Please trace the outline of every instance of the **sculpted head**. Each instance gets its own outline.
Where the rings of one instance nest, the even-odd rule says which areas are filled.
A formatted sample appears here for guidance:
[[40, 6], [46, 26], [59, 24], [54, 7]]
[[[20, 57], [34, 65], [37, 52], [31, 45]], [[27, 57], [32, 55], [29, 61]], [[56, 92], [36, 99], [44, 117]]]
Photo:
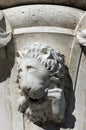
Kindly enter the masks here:
[[[46, 45], [44, 45], [40, 43], [34, 43], [34, 44], [30, 46], [26, 46], [20, 51], [18, 51], [18, 59], [17, 57], [18, 65], [18, 78], [20, 87], [26, 96], [31, 98], [34, 99], [39, 99], [43, 97], [47, 94], [48, 88], [53, 88], [53, 86], [56, 87], [64, 89], [63, 83], [64, 82], [60, 79], [63, 79], [65, 74], [64, 59], [63, 55], [60, 54], [50, 47]], [[60, 81], [61, 80], [61, 83]]]

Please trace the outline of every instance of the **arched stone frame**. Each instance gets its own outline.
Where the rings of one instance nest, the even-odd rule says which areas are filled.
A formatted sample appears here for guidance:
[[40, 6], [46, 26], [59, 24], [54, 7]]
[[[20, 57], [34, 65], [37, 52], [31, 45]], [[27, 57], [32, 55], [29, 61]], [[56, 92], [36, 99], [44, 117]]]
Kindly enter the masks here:
[[15, 0], [11, 0], [5, 1], [6, 0], [1, 0], [0, 3], [0, 7], [1, 9], [13, 7], [22, 5], [35, 4], [46, 4], [59, 5], [68, 6], [82, 9], [86, 9], [86, 1], [84, 0], [83, 1], [81, 0], [75, 1], [77, 0], [53, 0], [55, 1], [51, 0], [17, 0], [13, 1]]
[[[26, 19], [25, 22], [27, 21], [27, 24], [23, 23], [22, 20], [24, 20], [25, 18], [28, 17], [28, 10], [26, 9], [27, 7], [24, 6], [24, 8], [21, 7], [17, 8], [15, 6], [16, 10], [13, 8], [12, 9], [7, 9], [2, 11], [3, 11], [6, 16], [13, 29], [13, 32], [14, 32], [14, 39], [15, 39], [16, 49], [19, 49], [19, 45], [17, 45], [19, 41], [20, 42], [21, 41], [21, 44], [23, 44], [24, 41], [23, 40], [25, 40], [26, 38], [30, 40], [30, 43], [32, 40], [31, 37], [37, 37], [37, 39], [36, 40], [38, 40], [38, 39], [41, 40], [42, 36], [44, 35], [44, 37], [46, 37], [46, 41], [48, 41], [50, 39], [51, 41], [49, 41], [49, 43], [52, 46], [53, 46], [52, 43], [50, 43], [50, 42], [53, 41], [53, 43], [55, 43], [55, 47], [57, 47], [57, 49], [59, 49], [59, 51], [61, 51], [64, 52], [65, 57], [66, 56], [67, 59], [66, 60], [67, 65], [69, 66], [70, 74], [71, 74], [71, 77], [74, 77], [72, 79], [74, 84], [76, 83], [77, 68], [78, 68], [78, 63], [80, 59], [80, 56], [81, 56], [81, 52], [78, 44], [77, 44], [76, 38], [73, 37], [76, 36], [76, 33], [78, 29], [78, 27], [80, 23], [81, 22], [85, 14], [84, 14], [84, 11], [78, 10], [77, 9], [73, 9], [71, 8], [71, 11], [69, 7], [69, 12], [68, 12], [68, 7], [60, 7], [60, 9], [63, 9], [63, 12], [64, 12], [64, 8], [65, 8], [65, 11], [67, 9], [66, 16], [67, 16], [67, 20], [69, 19], [69, 21], [67, 21], [69, 23], [67, 24], [66, 25], [64, 24], [66, 21], [64, 23], [63, 20], [66, 20], [63, 18], [63, 20], [62, 19], [60, 19], [61, 21], [60, 21], [59, 24], [57, 24], [57, 26], [56, 25], [48, 25], [50, 23], [50, 21], [48, 23], [47, 25], [45, 20], [43, 24], [45, 23], [45, 25], [42, 25], [41, 22], [38, 22], [38, 26], [40, 25], [40, 26], [43, 26], [43, 28], [42, 27], [27, 27], [27, 26], [29, 26], [29, 25], [27, 25], [28, 24], [28, 21], [29, 19]], [[63, 45], [61, 47], [60, 42], [63, 43], [65, 42], [65, 45], [66, 45], [66, 41], [70, 39], [70, 45], [72, 46], [68, 48], [71, 48], [71, 50], [70, 49], [68, 54], [65, 53], [66, 52], [66, 49], [65, 49], [65, 52], [64, 49], [62, 49], [63, 48]], [[47, 8], [47, 7], [44, 6], [42, 5], [42, 8], [40, 4], [39, 6], [35, 5], [35, 8], [37, 6], [38, 9], [36, 9], [37, 11], [36, 13], [38, 13], [39, 10], [40, 10], [44, 12], [45, 8]], [[54, 10], [51, 9], [51, 8], [54, 8], [56, 12], [58, 12], [59, 15], [61, 12], [60, 11], [62, 11], [62, 10], [59, 10], [59, 6], [58, 9], [55, 6], [50, 7], [52, 6], [48, 7], [48, 9], [51, 9], [51, 12], [54, 12]], [[16, 14], [20, 13], [20, 14], [23, 14], [24, 13], [23, 18], [22, 15], [17, 15], [18, 17], [17, 17], [19, 20], [21, 20], [21, 23], [17, 24], [18, 22], [16, 23]], [[14, 94], [14, 97], [15, 97], [14, 99], [12, 98], [13, 101], [12, 102], [12, 109], [14, 109], [14, 105], [16, 105], [13, 102], [16, 97], [15, 97], [16, 94]], [[65, 39], [65, 41], [64, 40], [61, 40], [61, 37], [59, 35], [56, 35], [57, 34], [63, 35], [63, 39], [64, 39], [65, 36], [67, 36], [67, 39]], [[59, 41], [60, 48], [57, 47], [57, 39], [60, 39]], [[72, 57], [71, 59], [72, 53], [73, 53], [73, 55], [76, 54], [76, 51], [78, 55], [76, 55], [76, 57], [74, 56], [75, 58]], [[70, 12], [72, 12], [72, 14], [73, 16], [71, 17], [71, 20], [69, 18], [70, 18]], [[71, 21], [73, 19], [75, 23], [75, 20], [76, 20], [76, 24], [73, 23], [73, 21]], [[15, 116], [15, 113], [17, 111], [13, 110], [13, 112]], [[14, 122], [17, 122], [16, 117], [14, 118], [15, 121]], [[34, 11], [32, 12], [32, 19], [34, 15], [33, 13]], [[60, 22], [63, 22], [62, 27], [60, 27], [61, 26], [61, 23]], [[20, 10], [20, 8], [24, 9], [24, 11]], [[67, 48], [69, 44], [69, 40], [67, 44]], [[13, 14], [10, 15], [10, 12], [13, 12]], [[52, 40], [53, 38], [55, 38], [56, 41]], [[71, 39], [74, 42], [71, 44]], [[21, 28], [23, 25], [25, 25], [23, 28], [23, 29]], [[11, 96], [12, 96], [12, 90], [10, 90], [11, 91]], [[75, 18], [75, 15], [77, 14], [77, 17]], [[53, 15], [50, 17], [50, 20], [51, 20], [51, 18]], [[66, 29], [66, 26], [69, 26], [69, 27], [67, 27], [67, 29]], [[53, 35], [53, 37], [48, 35]], [[38, 32], [38, 29], [40, 29], [39, 32]], [[15, 72], [13, 72], [14, 74], [13, 75], [15, 75]], [[75, 11], [73, 15], [73, 11]], [[63, 14], [60, 15], [61, 18], [61, 15], [63, 16]], [[42, 21], [42, 19], [38, 21]], [[18, 114], [20, 118], [20, 114]], [[50, 10], [48, 10], [48, 13]], [[14, 18], [12, 17], [14, 15]], [[34, 19], [32, 20], [34, 22]], [[22, 30], [25, 32], [22, 32]], [[47, 33], [44, 35], [44, 33]], [[56, 37], [59, 37], [56, 39]], [[74, 65], [74, 63], [77, 63]], [[54, 37], [55, 34], [56, 36]], [[14, 14], [14, 12], [16, 13]], [[59, 20], [57, 19], [57, 21]], [[20, 24], [21, 26], [19, 26]], [[35, 24], [34, 26], [36, 26]], [[48, 26], [50, 26], [49, 28]], [[62, 27], [64, 27], [63, 29]], [[41, 33], [43, 34], [41, 35]], [[49, 36], [49, 38], [47, 38]], [[16, 70], [14, 69], [14, 71]], [[75, 26], [72, 26], [75, 25]], [[70, 55], [70, 56], [67, 56]], [[74, 19], [73, 18], [74, 17]], [[21, 48], [21, 46], [20, 47]], [[67, 60], [68, 59], [68, 61]], [[13, 82], [11, 84], [12, 84]]]

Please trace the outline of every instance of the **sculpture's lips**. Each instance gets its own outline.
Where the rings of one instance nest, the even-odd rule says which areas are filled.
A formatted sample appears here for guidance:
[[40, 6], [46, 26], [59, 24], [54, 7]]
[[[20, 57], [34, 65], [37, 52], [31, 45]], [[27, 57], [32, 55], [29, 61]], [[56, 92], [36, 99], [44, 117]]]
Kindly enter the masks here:
[[35, 99], [29, 98], [29, 101], [33, 103], [42, 103], [47, 100], [46, 99], [47, 96], [45, 96], [39, 99]]
[[48, 88], [43, 88], [45, 87], [35, 90], [31, 89], [31, 87], [28, 89], [23, 89], [23, 93], [26, 97], [27, 99], [31, 98], [29, 99], [35, 100], [39, 100], [43, 98], [44, 96], [45, 98], [48, 92]]
[[28, 93], [29, 97], [30, 98], [33, 100], [39, 100], [43, 98], [44, 96], [45, 98], [48, 92], [48, 88], [47, 88], [43, 90], [31, 91], [29, 91], [29, 95]]

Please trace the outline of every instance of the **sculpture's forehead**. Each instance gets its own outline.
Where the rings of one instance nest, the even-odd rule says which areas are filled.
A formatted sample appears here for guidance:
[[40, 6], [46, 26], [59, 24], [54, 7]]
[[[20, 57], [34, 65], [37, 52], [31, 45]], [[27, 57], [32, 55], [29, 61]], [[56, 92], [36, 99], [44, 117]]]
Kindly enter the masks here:
[[24, 60], [25, 62], [26, 67], [28, 65], [33, 66], [37, 68], [42, 65], [38, 62], [39, 61], [34, 58], [27, 58]]
[[42, 75], [48, 75], [49, 72], [48, 71], [37, 59], [33, 58], [27, 58], [26, 60], [25, 58], [23, 62], [22, 60], [23, 64], [25, 62], [24, 66], [26, 67], [29, 66], [36, 69], [36, 71], [37, 69], [41, 76]]

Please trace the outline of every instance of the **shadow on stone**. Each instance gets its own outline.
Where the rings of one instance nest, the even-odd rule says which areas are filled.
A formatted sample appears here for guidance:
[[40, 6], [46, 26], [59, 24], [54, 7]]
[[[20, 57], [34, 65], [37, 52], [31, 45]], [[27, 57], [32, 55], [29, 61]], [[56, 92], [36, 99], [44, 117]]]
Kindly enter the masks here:
[[[51, 122], [45, 123], [47, 124], [39, 125], [39, 126], [43, 128], [45, 130], [60, 130], [60, 128], [64, 128], [65, 129], [70, 128], [70, 129], [74, 128], [76, 119], [73, 115], [74, 114], [72, 114], [75, 108], [75, 94], [74, 93], [72, 80], [69, 74], [69, 71], [67, 75], [66, 76], [66, 80], [65, 78], [66, 83], [65, 90], [64, 91], [67, 103], [67, 107], [65, 115], [64, 122], [61, 124], [55, 124]], [[68, 72], [68, 69], [66, 65], [67, 70]]]
[[68, 105], [66, 112], [64, 122], [62, 127], [66, 129], [67, 128], [72, 128], [70, 129], [74, 128], [76, 119], [73, 115], [74, 114], [72, 114], [75, 108], [75, 94], [74, 93], [72, 80], [70, 76], [71, 75], [68, 75], [69, 79], [69, 83], [68, 87], [70, 84], [70, 88], [68, 94], [69, 92], [69, 94], [68, 98], [69, 96], [68, 100], [68, 104], [67, 107]]
[[13, 39], [12, 39], [8, 44], [6, 47], [0, 48], [0, 82], [2, 82], [6, 80], [6, 79], [10, 77], [11, 71], [14, 64], [15, 56], [15, 47]]
[[82, 51], [86, 57], [86, 46], [81, 46]]
[[41, 127], [45, 130], [60, 130], [60, 126], [56, 126], [54, 123], [50, 122], [43, 125], [40, 125], [40, 127]]

